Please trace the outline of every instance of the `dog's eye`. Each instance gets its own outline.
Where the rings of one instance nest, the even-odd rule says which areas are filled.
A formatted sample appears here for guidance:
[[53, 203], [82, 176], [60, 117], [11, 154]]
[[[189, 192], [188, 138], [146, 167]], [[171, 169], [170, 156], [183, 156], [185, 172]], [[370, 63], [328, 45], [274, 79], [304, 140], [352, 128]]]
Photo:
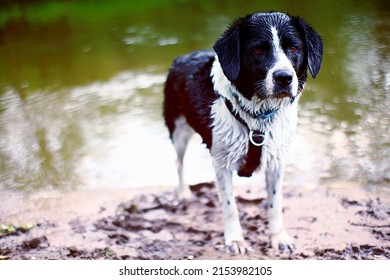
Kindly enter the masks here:
[[256, 48], [253, 50], [254, 54], [259, 55], [261, 55], [266, 54], [266, 50], [263, 48], [257, 47], [259, 48]]
[[294, 53], [298, 51], [298, 47], [292, 46], [291, 45], [290, 50], [293, 54]]

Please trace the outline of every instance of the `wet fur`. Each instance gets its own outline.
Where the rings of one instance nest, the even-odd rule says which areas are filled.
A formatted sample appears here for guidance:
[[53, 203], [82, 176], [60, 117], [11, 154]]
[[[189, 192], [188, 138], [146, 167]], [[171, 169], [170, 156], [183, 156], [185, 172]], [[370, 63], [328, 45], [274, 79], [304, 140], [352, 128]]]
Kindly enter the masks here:
[[[180, 196], [186, 192], [183, 177], [183, 159], [188, 142], [194, 132], [200, 134], [205, 144], [210, 150], [216, 174], [216, 183], [220, 196], [223, 210], [225, 245], [231, 253], [244, 253], [250, 249], [244, 239], [234, 195], [232, 180], [232, 172], [238, 170], [254, 159], [254, 165], [265, 169], [268, 198], [268, 214], [271, 243], [274, 248], [282, 250], [294, 248], [293, 241], [284, 229], [282, 213], [282, 185], [284, 170], [284, 160], [289, 146], [294, 136], [297, 119], [298, 101], [306, 82], [308, 69], [315, 78], [321, 67], [323, 45], [320, 36], [306, 23], [298, 17], [293, 17], [280, 13], [257, 13], [240, 18], [233, 22], [214, 46], [214, 50], [197, 51], [176, 59], [168, 74], [164, 92], [164, 118], [178, 155], [178, 164], [179, 186], [176, 193]], [[261, 158], [256, 160], [247, 155], [250, 144], [248, 135], [250, 130], [258, 130], [264, 132], [266, 141], [261, 149]], [[277, 110], [274, 116], [265, 119], [254, 118], [252, 114], [268, 110]], [[231, 102], [232, 110], [227, 107], [226, 101]]]

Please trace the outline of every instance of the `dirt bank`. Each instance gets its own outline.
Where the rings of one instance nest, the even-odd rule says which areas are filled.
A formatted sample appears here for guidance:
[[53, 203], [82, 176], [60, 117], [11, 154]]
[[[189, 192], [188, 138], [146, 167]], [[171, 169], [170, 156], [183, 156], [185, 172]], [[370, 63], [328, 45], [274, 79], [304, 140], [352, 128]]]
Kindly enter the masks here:
[[[59, 203], [55, 217], [45, 218], [42, 213], [35, 227], [31, 229], [17, 227], [11, 232], [0, 237], [0, 259], [7, 259], [390, 259], [390, 206], [377, 196], [367, 197], [367, 192], [355, 189], [351, 190], [304, 191], [290, 191], [285, 195], [284, 206], [287, 231], [296, 239], [297, 250], [294, 254], [276, 255], [269, 248], [269, 241], [267, 235], [266, 205], [263, 193], [259, 195], [247, 190], [241, 190], [237, 199], [246, 238], [254, 250], [248, 255], [231, 256], [223, 249], [222, 218], [216, 191], [213, 185], [206, 183], [192, 186], [193, 198], [180, 203], [176, 202], [168, 191], [136, 193], [130, 201], [118, 205], [119, 201], [110, 199], [111, 207], [102, 205], [96, 210], [69, 213]], [[80, 210], [84, 204], [80, 201]]]

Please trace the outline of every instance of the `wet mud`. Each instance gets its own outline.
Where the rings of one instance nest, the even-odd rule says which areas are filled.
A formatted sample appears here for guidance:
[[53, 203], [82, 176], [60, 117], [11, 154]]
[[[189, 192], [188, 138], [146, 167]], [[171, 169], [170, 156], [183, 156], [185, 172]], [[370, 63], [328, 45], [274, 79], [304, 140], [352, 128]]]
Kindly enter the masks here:
[[284, 211], [287, 230], [295, 238], [297, 250], [292, 254], [287, 253], [279, 254], [271, 249], [267, 233], [266, 197], [259, 197], [247, 190], [239, 194], [237, 198], [241, 221], [247, 241], [254, 250], [246, 255], [232, 255], [227, 253], [223, 245], [223, 232], [222, 215], [215, 186], [208, 182], [190, 187], [194, 196], [183, 201], [177, 201], [170, 192], [150, 192], [137, 195], [132, 199], [117, 206], [115, 211], [110, 212], [102, 207], [95, 215], [76, 215], [54, 221], [46, 220], [37, 224], [30, 231], [19, 228], [11, 233], [0, 236], [0, 259], [181, 259], [390, 259], [390, 208], [377, 197], [369, 198], [362, 196], [348, 197], [343, 194], [332, 192], [309, 192], [305, 193], [292, 191], [284, 196]]

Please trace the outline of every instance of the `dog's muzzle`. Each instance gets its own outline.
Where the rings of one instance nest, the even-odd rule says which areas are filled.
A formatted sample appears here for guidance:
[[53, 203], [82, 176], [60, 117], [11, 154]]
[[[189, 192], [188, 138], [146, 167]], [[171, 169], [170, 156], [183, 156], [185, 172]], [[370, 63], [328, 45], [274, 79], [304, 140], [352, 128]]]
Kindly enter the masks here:
[[293, 78], [293, 74], [290, 70], [282, 69], [280, 70], [276, 70], [272, 75], [273, 83], [274, 87], [273, 92], [274, 90], [274, 96], [277, 98], [286, 98], [284, 97], [294, 98], [294, 96], [292, 88]]

